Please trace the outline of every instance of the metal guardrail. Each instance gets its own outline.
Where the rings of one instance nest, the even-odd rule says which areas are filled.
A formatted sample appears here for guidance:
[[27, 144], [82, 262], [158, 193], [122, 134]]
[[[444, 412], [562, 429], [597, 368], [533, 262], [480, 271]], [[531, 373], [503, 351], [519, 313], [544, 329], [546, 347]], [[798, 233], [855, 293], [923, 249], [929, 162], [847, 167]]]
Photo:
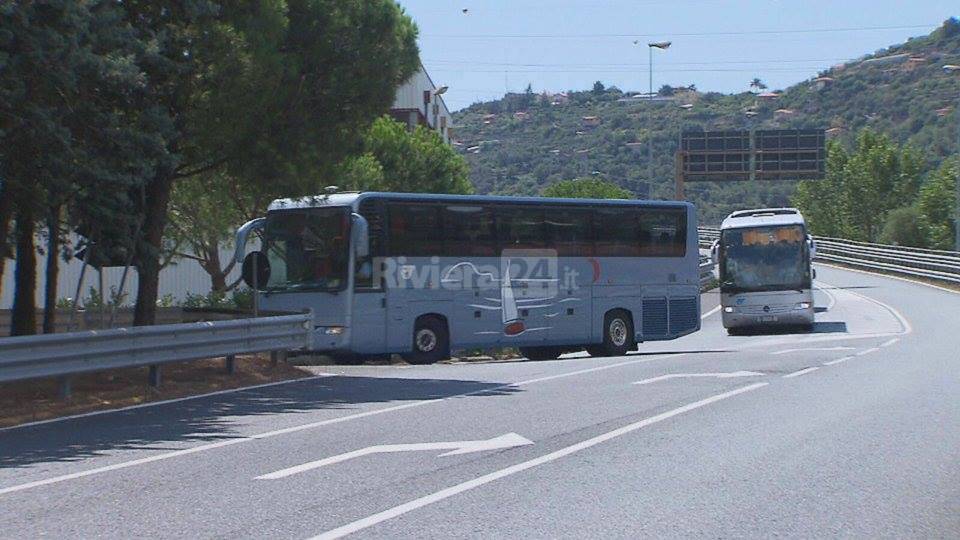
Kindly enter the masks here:
[[[151, 384], [159, 384], [159, 365], [167, 363], [221, 357], [227, 358], [228, 370], [232, 371], [233, 356], [240, 354], [285, 351], [311, 348], [313, 329], [313, 313], [207, 322], [176, 324], [31, 336], [0, 338], [0, 382], [5, 382], [46, 377], [66, 377], [77, 374], [121, 368], [151, 366]], [[65, 379], [67, 387], [64, 393], [69, 394], [69, 379]]]
[[[814, 237], [816, 248], [815, 260], [839, 263], [864, 269], [905, 275], [960, 284], [960, 252], [934, 250], [863, 242], [827, 237]], [[701, 227], [698, 229], [701, 247], [709, 248], [719, 236], [719, 229]]]

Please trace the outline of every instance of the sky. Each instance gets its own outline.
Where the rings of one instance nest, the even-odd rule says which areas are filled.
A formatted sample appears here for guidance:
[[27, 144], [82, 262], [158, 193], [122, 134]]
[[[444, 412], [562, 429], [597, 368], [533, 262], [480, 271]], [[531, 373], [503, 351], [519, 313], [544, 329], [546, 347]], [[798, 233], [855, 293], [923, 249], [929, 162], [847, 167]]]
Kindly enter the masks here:
[[521, 92], [530, 84], [535, 92], [590, 89], [595, 81], [627, 91], [647, 91], [649, 83], [648, 41], [672, 41], [668, 50], [653, 50], [653, 87], [696, 85], [699, 91], [742, 92], [756, 76], [773, 89], [781, 89], [816, 75], [817, 71], [930, 32], [947, 18], [959, 14], [957, 1], [929, 0], [900, 1], [888, 0], [753, 0], [747, 1], [693, 0], [399, 0], [419, 26], [421, 59], [436, 84], [450, 86], [444, 100], [452, 110], [501, 97], [506, 91]]

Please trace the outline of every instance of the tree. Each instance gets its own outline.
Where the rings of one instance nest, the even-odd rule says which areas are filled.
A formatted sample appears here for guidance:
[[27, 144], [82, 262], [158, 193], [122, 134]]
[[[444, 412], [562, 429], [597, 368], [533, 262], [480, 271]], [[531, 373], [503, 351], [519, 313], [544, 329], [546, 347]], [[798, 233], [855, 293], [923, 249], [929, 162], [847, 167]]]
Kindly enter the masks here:
[[630, 199], [635, 198], [631, 192], [611, 182], [596, 178], [578, 178], [576, 179], [562, 181], [546, 187], [541, 191], [541, 195], [545, 197], [572, 198], [617, 199]]
[[[56, 284], [61, 215], [63, 207], [83, 197], [102, 193], [123, 194], [129, 184], [104, 190], [100, 180], [118, 177], [137, 182], [151, 155], [156, 133], [139, 105], [134, 106], [131, 97], [143, 91], [142, 74], [133, 60], [138, 52], [147, 48], [126, 26], [118, 23], [120, 12], [117, 3], [65, 2], [5, 3], [0, 9], [0, 213], [0, 242], [4, 247], [11, 217], [16, 219], [17, 266], [15, 274], [14, 334], [27, 334], [35, 332], [36, 249], [34, 242], [37, 221], [48, 225], [47, 276]], [[52, 310], [48, 310], [44, 329], [52, 329]], [[50, 307], [52, 298], [48, 287], [46, 305]], [[107, 221], [123, 218], [107, 214]], [[129, 148], [130, 152], [118, 151], [118, 147]]]
[[888, 211], [910, 204], [916, 197], [920, 183], [922, 162], [918, 154], [909, 147], [900, 148], [887, 137], [864, 129], [859, 135], [854, 150], [848, 153], [835, 143], [831, 144], [828, 156], [826, 180], [800, 182], [793, 201], [807, 218], [813, 232], [820, 235], [835, 236], [864, 241], [878, 241]]
[[363, 153], [345, 161], [338, 177], [344, 181], [342, 186], [352, 190], [364, 190], [466, 194], [473, 192], [465, 160], [443, 141], [437, 132], [419, 125], [413, 132], [408, 132], [404, 124], [398, 122], [386, 115], [373, 122], [363, 141]]
[[415, 25], [392, 0], [263, 0], [240, 3], [195, 0], [172, 6], [145, 1], [127, 3], [127, 21], [145, 35], [161, 44], [147, 67], [154, 105], [167, 112], [174, 131], [165, 148], [179, 160], [158, 169], [146, 187], [143, 203], [143, 240], [137, 248], [138, 287], [134, 321], [136, 325], [152, 324], [155, 312], [161, 251], [171, 193], [177, 181], [217, 171], [235, 178], [255, 195], [273, 191], [292, 196], [315, 192], [316, 182], [354, 148], [359, 135], [371, 120], [388, 109], [396, 87], [411, 75], [418, 66]]
[[960, 164], [960, 160], [954, 159], [945, 162], [935, 171], [924, 185], [920, 188], [917, 203], [919, 211], [929, 228], [928, 239], [928, 246], [935, 249], [952, 250], [956, 246], [954, 237], [955, 231], [954, 223], [955, 215], [955, 184], [957, 176], [957, 168]]
[[759, 92], [768, 88], [766, 84], [762, 82], [762, 80], [758, 78], [754, 78], [749, 84], [750, 88], [754, 89]]
[[924, 248], [928, 246], [928, 224], [921, 210], [915, 204], [893, 210], [889, 212], [879, 239], [881, 243], [903, 246], [907, 246]]
[[599, 96], [604, 94], [606, 90], [604, 84], [600, 81], [596, 81], [593, 86], [592, 92], [595, 96]]
[[666, 84], [661, 86], [661, 87], [658, 91], [658, 95], [667, 97], [675, 95], [675, 89], [670, 85]]

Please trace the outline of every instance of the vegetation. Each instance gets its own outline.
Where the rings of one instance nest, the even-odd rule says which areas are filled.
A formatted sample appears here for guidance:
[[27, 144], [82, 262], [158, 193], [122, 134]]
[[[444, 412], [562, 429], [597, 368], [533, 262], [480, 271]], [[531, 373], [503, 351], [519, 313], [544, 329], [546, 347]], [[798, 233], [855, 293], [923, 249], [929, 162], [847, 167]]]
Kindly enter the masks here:
[[627, 190], [611, 182], [594, 178], [580, 178], [571, 180], [562, 181], [544, 188], [541, 193], [544, 197], [575, 198], [614, 199], [630, 199], [634, 198], [633, 194]]
[[[368, 126], [389, 108], [395, 88], [418, 68], [417, 28], [393, 0], [259, 0], [252, 2], [190, 0], [174, 4], [147, 2], [6, 2], [0, 6], [0, 268], [14, 245], [17, 259], [14, 333], [32, 333], [35, 326], [35, 240], [38, 227], [48, 230], [48, 274], [55, 277], [62, 233], [73, 230], [87, 239], [85, 257], [92, 264], [133, 265], [139, 274], [134, 323], [151, 324], [157, 302], [158, 273], [165, 259], [164, 247], [187, 245], [213, 268], [208, 252], [222, 237], [222, 224], [276, 196], [294, 196], [318, 191], [318, 182], [355, 153]], [[171, 211], [175, 217], [191, 216], [193, 220], [168, 235]], [[200, 236], [189, 231], [209, 226], [212, 230]], [[48, 290], [48, 305], [56, 303]]]
[[[598, 172], [639, 197], [666, 198], [674, 197], [674, 157], [681, 130], [825, 128], [832, 139], [846, 148], [854, 147], [862, 128], [886, 135], [893, 144], [910, 146], [923, 177], [957, 151], [957, 75], [942, 72], [942, 64], [960, 64], [960, 22], [952, 18], [930, 34], [823, 71], [779, 93], [778, 98], [764, 99], [752, 92], [727, 95], [674, 85], [656, 101], [631, 99], [620, 89], [597, 84], [587, 91], [558, 94], [509, 94], [501, 99], [472, 105], [456, 114], [457, 133], [470, 166], [473, 183], [480, 193], [533, 195], [552, 184]], [[702, 221], [715, 224], [735, 208], [788, 205], [797, 189], [797, 182], [732, 183], [703, 182], [687, 184], [687, 197], [698, 205]], [[747, 84], [758, 90], [765, 86], [760, 78]], [[878, 234], [883, 222], [869, 225], [871, 234]], [[652, 143], [652, 176], [648, 147]]]

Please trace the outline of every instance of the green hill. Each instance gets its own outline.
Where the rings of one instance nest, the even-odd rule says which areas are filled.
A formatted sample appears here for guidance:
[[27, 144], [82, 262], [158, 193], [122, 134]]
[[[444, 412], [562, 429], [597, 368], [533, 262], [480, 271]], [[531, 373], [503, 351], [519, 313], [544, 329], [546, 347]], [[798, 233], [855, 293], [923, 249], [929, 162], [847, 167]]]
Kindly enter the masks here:
[[[957, 150], [955, 106], [960, 95], [960, 73], [946, 74], [940, 67], [945, 64], [960, 64], [960, 22], [952, 18], [930, 34], [824, 70], [770, 97], [747, 92], [732, 95], [681, 88], [663, 87], [654, 101], [633, 98], [618, 89], [596, 85], [593, 90], [558, 94], [508, 94], [501, 99], [473, 105], [456, 113], [458, 147], [466, 156], [471, 166], [471, 178], [479, 193], [536, 194], [545, 186], [570, 178], [594, 175], [613, 181], [641, 197], [668, 198], [673, 196], [674, 156], [682, 129], [725, 129], [828, 128], [828, 136], [848, 142], [860, 128], [869, 127], [920, 150], [930, 169]], [[704, 222], [715, 222], [734, 208], [788, 204], [796, 184], [791, 182], [751, 185], [745, 182], [721, 184], [711, 183], [688, 184], [687, 197], [700, 206]], [[649, 181], [647, 143], [653, 139], [653, 181]]]

